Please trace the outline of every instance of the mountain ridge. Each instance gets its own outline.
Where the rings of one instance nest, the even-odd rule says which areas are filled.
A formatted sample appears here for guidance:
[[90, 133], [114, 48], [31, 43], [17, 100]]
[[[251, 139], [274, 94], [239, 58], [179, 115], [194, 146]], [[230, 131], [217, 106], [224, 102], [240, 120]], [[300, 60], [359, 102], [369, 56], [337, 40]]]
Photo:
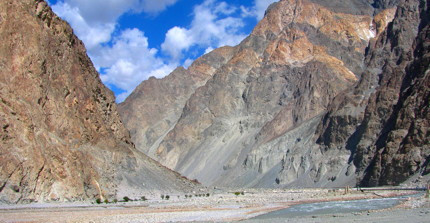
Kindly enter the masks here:
[[[410, 27], [401, 21], [417, 17], [408, 6], [427, 14], [426, 6], [406, 1], [345, 1], [341, 3], [322, 0], [283, 0], [271, 5], [250, 35], [238, 45], [230, 60], [223, 64], [206, 82], [187, 97], [183, 107], [176, 115], [179, 119], [167, 128], [163, 128], [156, 145], [138, 146], [138, 148], [163, 164], [193, 179], [197, 179], [205, 185], [246, 187], [337, 186], [362, 184], [367, 185], [396, 184], [401, 183], [416, 172], [412, 171], [403, 179], [370, 184], [366, 178], [384, 178], [379, 175], [370, 174], [372, 166], [380, 168], [376, 161], [359, 161], [354, 141], [360, 131], [362, 120], [352, 118], [364, 114], [366, 107], [360, 97], [373, 97], [378, 90], [372, 84], [381, 69], [381, 60], [391, 61], [392, 50], [380, 50], [387, 46], [384, 41], [397, 42], [407, 47], [407, 42], [417, 38], [413, 31], [419, 20], [411, 20]], [[126, 117], [136, 125], [149, 118], [144, 115], [137, 117]], [[138, 104], [150, 99], [143, 96], [127, 102]], [[427, 160], [428, 146], [424, 141], [422, 160]], [[146, 133], [137, 128], [141, 137]], [[364, 139], [374, 142], [374, 137]], [[393, 27], [398, 27], [398, 31], [392, 31]], [[127, 106], [120, 105], [124, 111]], [[363, 4], [367, 7], [355, 7]], [[376, 109], [368, 106], [367, 110]], [[406, 30], [403, 34], [400, 29]]]

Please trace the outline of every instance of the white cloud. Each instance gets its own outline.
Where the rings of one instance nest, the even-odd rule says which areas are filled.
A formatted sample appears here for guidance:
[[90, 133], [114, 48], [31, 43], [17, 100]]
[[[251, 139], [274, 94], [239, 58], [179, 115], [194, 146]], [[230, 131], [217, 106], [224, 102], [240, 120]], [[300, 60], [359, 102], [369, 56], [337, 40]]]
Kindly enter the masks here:
[[207, 47], [209, 48], [206, 48], [204, 54], [206, 54], [214, 50], [215, 49], [211, 47]]
[[[106, 70], [101, 76], [102, 81], [106, 84], [110, 85], [111, 84], [126, 91], [126, 94], [122, 94], [122, 96], [128, 96], [134, 88], [144, 80], [152, 76], [159, 78], [168, 75], [178, 64], [165, 64], [162, 59], [157, 57], [157, 50], [148, 46], [148, 41], [143, 32], [137, 29], [128, 29], [123, 31], [120, 35], [113, 40], [113, 44], [111, 47], [107, 46], [103, 47], [99, 50], [97, 55], [93, 56], [93, 62]], [[123, 98], [117, 98], [118, 101]]]
[[163, 50], [167, 52], [174, 60], [176, 60], [180, 59], [181, 55], [181, 51], [184, 49], [188, 49], [193, 43], [194, 39], [190, 34], [189, 36], [189, 30], [188, 30], [184, 28], [177, 27], [173, 27], [166, 33], [166, 37], [164, 42], [161, 46]]
[[187, 58], [184, 62], [183, 66], [186, 68], [189, 68], [187, 67], [191, 66], [191, 64], [192, 64], [194, 60], [190, 58]]
[[140, 7], [144, 12], [153, 14], [164, 10], [169, 6], [174, 4], [179, 0], [140, 0]]
[[174, 4], [177, 0], [105, 0], [63, 0], [52, 6], [53, 10], [61, 17], [70, 23], [79, 37], [85, 44], [90, 54], [94, 48], [103, 43], [109, 42], [117, 24], [118, 18], [125, 13], [130, 11], [135, 12], [139, 12], [143, 11], [154, 14], [164, 10], [167, 7]]
[[90, 51], [95, 48], [102, 43], [109, 42], [111, 38], [112, 33], [114, 32], [116, 24], [115, 22], [108, 22], [104, 23], [98, 22], [93, 22], [90, 24], [81, 14], [81, 10], [67, 3], [60, 2], [52, 6], [53, 10], [61, 17], [68, 21], [74, 29], [75, 32], [79, 37], [85, 44], [88, 51]]
[[161, 47], [164, 52], [170, 55], [174, 62], [182, 58], [182, 54], [193, 46], [197, 46], [201, 48], [214, 48], [226, 45], [236, 45], [247, 36], [239, 31], [244, 25], [243, 18], [230, 16], [238, 10], [238, 8], [231, 6], [224, 2], [217, 2], [213, 0], [207, 0], [194, 8], [193, 15], [194, 16], [190, 28], [174, 27], [167, 32], [165, 40]]

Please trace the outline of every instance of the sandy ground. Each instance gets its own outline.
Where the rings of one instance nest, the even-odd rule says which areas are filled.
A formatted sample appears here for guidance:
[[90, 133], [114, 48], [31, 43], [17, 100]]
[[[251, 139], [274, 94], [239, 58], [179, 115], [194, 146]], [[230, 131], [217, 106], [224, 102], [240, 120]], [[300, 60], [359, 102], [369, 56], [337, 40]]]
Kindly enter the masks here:
[[[199, 197], [185, 198], [184, 194], [170, 195], [170, 200], [162, 200], [160, 195], [147, 195], [148, 201], [137, 201], [125, 203], [109, 204], [74, 203], [64, 204], [40, 204], [5, 206], [0, 206], [0, 222], [84, 222], [88, 223], [105, 222], [184, 222], [196, 221], [201, 222], [207, 221], [212, 222], [219, 222], [245, 220], [245, 222], [262, 222], [255, 220], [246, 220], [258, 215], [285, 208], [295, 204], [313, 202], [373, 198], [399, 195], [412, 192], [404, 191], [387, 191], [367, 192], [353, 191], [345, 195], [345, 190], [308, 189], [291, 189], [287, 190], [248, 190], [242, 195], [233, 195], [234, 191], [226, 192], [212, 192], [209, 197]], [[363, 212], [356, 213], [323, 215], [284, 219], [276, 219], [264, 220], [268, 222], [391, 222], [430, 222], [430, 199], [424, 198], [416, 198], [408, 201], [396, 207], [386, 210]]]

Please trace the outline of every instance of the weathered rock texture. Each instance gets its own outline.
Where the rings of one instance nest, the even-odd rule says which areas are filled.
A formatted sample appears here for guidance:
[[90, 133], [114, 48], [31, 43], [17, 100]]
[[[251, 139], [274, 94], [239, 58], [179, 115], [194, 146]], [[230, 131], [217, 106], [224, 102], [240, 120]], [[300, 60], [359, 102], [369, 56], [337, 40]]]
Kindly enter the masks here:
[[150, 156], [155, 158], [155, 152], [160, 142], [165, 136], [176, 124], [182, 112], [184, 105], [196, 88], [205, 84], [208, 79], [211, 78], [215, 71], [227, 62], [233, 55], [235, 49], [231, 47], [225, 47], [214, 50], [198, 59], [187, 69], [180, 67], [175, 70], [169, 75], [162, 79], [151, 78], [141, 83], [125, 101], [118, 106], [119, 112], [124, 123], [131, 132], [132, 140], [136, 145], [136, 147], [140, 149]]
[[371, 42], [365, 61], [367, 68], [358, 84], [351, 90], [337, 98], [322, 123], [318, 142], [329, 151], [337, 147], [351, 151], [350, 160], [357, 169], [360, 185], [369, 186], [399, 184], [415, 174], [424, 175], [430, 173], [430, 136], [429, 127], [430, 121], [429, 104], [430, 78], [429, 68], [430, 30], [429, 26], [430, 14], [430, 1], [400, 1], [393, 21], [379, 37]]
[[0, 201], [5, 202], [57, 201], [113, 198], [149, 190], [184, 190], [194, 185], [185, 180], [179, 179], [179, 175], [166, 169], [136, 150], [131, 142], [129, 134], [120, 121], [113, 95], [101, 82], [96, 71], [86, 53], [84, 45], [77, 39], [69, 25], [57, 17], [43, 0], [1, 0], [0, 5], [0, 183]]

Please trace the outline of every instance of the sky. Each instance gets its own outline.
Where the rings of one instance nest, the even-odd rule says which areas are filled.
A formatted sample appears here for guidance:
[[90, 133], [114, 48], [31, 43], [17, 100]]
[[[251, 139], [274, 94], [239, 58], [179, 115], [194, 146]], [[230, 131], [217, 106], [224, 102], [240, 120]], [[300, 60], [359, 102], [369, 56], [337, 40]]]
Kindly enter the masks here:
[[78, 37], [84, 42], [88, 54], [99, 73], [103, 83], [114, 92], [118, 103], [122, 102], [141, 82], [152, 76], [159, 78], [166, 76], [178, 66], [188, 67], [193, 61], [202, 55], [216, 48], [227, 45], [233, 46], [239, 44], [252, 30], [257, 23], [264, 15], [266, 8], [277, 0], [135, 0], [48, 0], [54, 12], [69, 23]]

